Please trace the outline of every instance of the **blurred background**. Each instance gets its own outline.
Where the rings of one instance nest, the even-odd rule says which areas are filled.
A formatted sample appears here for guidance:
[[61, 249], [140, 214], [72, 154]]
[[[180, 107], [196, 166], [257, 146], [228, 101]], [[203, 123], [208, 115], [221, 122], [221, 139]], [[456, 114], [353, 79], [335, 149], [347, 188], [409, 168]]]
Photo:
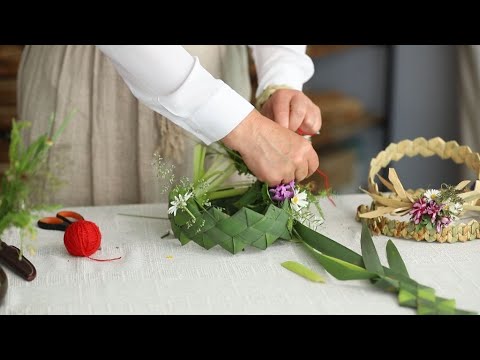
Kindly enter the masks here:
[[[468, 69], [474, 69], [462, 60], [462, 46], [446, 45], [308, 45], [308, 53], [313, 59], [316, 69], [313, 77], [303, 89], [322, 110], [323, 124], [321, 134], [311, 139], [319, 155], [321, 169], [328, 174], [333, 190], [338, 193], [357, 193], [360, 186], [365, 187], [371, 158], [390, 143], [422, 136], [428, 138], [439, 136], [446, 140], [456, 140], [462, 144], [461, 128], [462, 106], [460, 94], [463, 87], [470, 85], [460, 78], [469, 78]], [[16, 75], [23, 45], [0, 45], [0, 173], [8, 165], [8, 136], [12, 120], [16, 112]], [[403, 159], [393, 164], [405, 186], [411, 188], [433, 186], [438, 187], [443, 183], [456, 183], [465, 177], [463, 166], [435, 158]], [[252, 87], [256, 87], [255, 67], [251, 61], [251, 73]], [[468, 105], [471, 114], [475, 112], [475, 96]], [[475, 151], [479, 151], [470, 139], [468, 145]], [[469, 179], [478, 174], [467, 174]]]

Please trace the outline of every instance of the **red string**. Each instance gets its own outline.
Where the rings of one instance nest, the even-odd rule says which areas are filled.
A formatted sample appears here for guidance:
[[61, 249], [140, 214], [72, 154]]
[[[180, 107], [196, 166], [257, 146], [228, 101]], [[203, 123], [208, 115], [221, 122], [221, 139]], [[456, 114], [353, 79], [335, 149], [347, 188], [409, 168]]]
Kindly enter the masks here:
[[[324, 186], [327, 192], [328, 193], [329, 189], [330, 189], [330, 185], [329, 183], [328, 176], [319, 169], [317, 169], [316, 171], [322, 178], [323, 176], [324, 182]], [[328, 194], [327, 195], [328, 200], [336, 207], [336, 205], [335, 203], [329, 194]]]
[[[327, 197], [330, 202], [335, 206], [336, 206], [336, 204], [328, 193], [330, 186], [328, 178], [328, 176], [319, 169], [316, 170], [316, 171], [324, 180], [324, 185], [325, 189], [327, 192]], [[307, 134], [304, 132], [299, 128], [296, 131], [298, 135], [302, 136], [306, 135], [309, 136], [313, 136], [317, 134]]]
[[302, 136], [306, 135], [309, 136], [313, 136], [318, 134], [313, 133], [315, 134], [308, 134], [304, 132], [300, 129], [296, 129], [298, 130], [296, 131], [298, 135]]

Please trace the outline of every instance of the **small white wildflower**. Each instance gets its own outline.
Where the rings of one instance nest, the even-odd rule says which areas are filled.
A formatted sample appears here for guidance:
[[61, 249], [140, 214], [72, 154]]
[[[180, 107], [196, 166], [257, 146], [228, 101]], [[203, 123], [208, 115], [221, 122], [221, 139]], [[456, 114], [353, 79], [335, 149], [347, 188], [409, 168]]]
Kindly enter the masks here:
[[175, 202], [175, 200], [171, 202], [172, 206], [168, 208], [168, 214], [172, 214], [173, 213], [175, 217], [176, 215], [176, 213], [178, 209], [179, 208], [178, 203]]
[[304, 191], [298, 191], [296, 188], [294, 191], [294, 195], [290, 200], [291, 208], [295, 211], [299, 211], [303, 208], [307, 207], [309, 204], [307, 200], [307, 193]]
[[457, 216], [463, 211], [463, 206], [462, 204], [457, 202], [449, 206], [449, 210], [452, 215]]
[[184, 195], [180, 194], [175, 196], [173, 201], [172, 199], [171, 203], [171, 207], [168, 209], [168, 213], [171, 214], [173, 213], [175, 217], [178, 209], [182, 209], [186, 208], [187, 204], [187, 201], [193, 196], [193, 192], [188, 192]]
[[440, 193], [440, 191], [435, 189], [430, 189], [426, 191], [425, 190], [424, 196], [427, 200], [428, 201], [435, 200], [436, 202], [436, 199]]

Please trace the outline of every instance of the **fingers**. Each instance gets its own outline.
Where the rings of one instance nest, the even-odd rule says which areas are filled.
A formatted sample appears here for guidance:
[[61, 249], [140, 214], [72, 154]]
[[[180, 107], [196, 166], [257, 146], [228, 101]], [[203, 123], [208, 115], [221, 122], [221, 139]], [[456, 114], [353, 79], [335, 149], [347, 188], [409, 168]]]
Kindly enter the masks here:
[[261, 115], [254, 110], [242, 123], [223, 139], [225, 145], [240, 152], [246, 165], [259, 180], [266, 183], [270, 186], [275, 186], [282, 183], [288, 183], [293, 180], [301, 181], [312, 174], [318, 167], [318, 156], [311, 143], [302, 137]]
[[307, 160], [308, 162], [308, 175], [305, 177], [310, 177], [319, 167], [319, 161], [318, 154], [312, 149], [313, 150], [313, 154], [310, 154], [310, 155]]
[[304, 180], [308, 175], [309, 169], [308, 162], [305, 166], [305, 164], [303, 164], [296, 169], [295, 176], [295, 180], [298, 182]]
[[312, 103], [310, 103], [307, 110], [303, 120], [298, 129], [305, 134], [312, 135], [317, 133], [321, 129], [322, 123], [321, 112], [318, 106]]
[[308, 135], [316, 134], [320, 130], [322, 123], [320, 108], [314, 104], [303, 92], [297, 90], [281, 89], [274, 93], [263, 106], [261, 111], [263, 115], [275, 121], [276, 123], [285, 128]]
[[271, 105], [273, 115], [273, 119], [276, 123], [285, 128], [289, 128], [290, 114], [290, 98], [287, 94], [280, 92], [281, 93], [276, 93], [272, 96], [271, 101]]
[[288, 128], [293, 131], [296, 132], [299, 127], [304, 123], [305, 119], [309, 119], [312, 117], [308, 113], [309, 106], [308, 99], [304, 96], [298, 96], [298, 95], [291, 98], [290, 107], [290, 115], [289, 119]]
[[296, 169], [294, 165], [290, 164], [281, 169], [279, 168], [260, 168], [258, 172], [257, 179], [268, 184], [268, 186], [276, 186], [282, 184], [287, 184], [292, 181], [296, 180]]
[[297, 135], [292, 133], [295, 138], [295, 151], [288, 158], [286, 157], [282, 163], [283, 167], [277, 166], [272, 166], [270, 162], [265, 170], [266, 171], [261, 171], [263, 177], [258, 179], [265, 182], [270, 186], [275, 186], [281, 184], [287, 184], [294, 180], [300, 182], [313, 174], [318, 169], [319, 163], [318, 155], [309, 142]]
[[273, 113], [272, 102], [266, 102], [262, 107], [260, 111], [261, 114], [266, 117], [273, 120], [275, 119], [275, 117]]

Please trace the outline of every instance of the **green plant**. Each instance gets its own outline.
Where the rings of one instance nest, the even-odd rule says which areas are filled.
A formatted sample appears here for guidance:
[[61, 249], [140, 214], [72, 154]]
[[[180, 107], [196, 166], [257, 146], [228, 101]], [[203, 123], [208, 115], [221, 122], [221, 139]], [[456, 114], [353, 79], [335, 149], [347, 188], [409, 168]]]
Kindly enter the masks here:
[[[29, 122], [13, 120], [10, 137], [9, 158], [9, 167], [6, 171], [1, 180], [0, 197], [0, 236], [2, 236], [5, 230], [10, 227], [15, 227], [20, 229], [21, 239], [21, 254], [25, 249], [26, 245], [24, 241], [27, 238], [34, 240], [36, 235], [36, 227], [34, 226], [39, 211], [50, 210], [56, 206], [41, 204], [35, 204], [30, 200], [30, 196], [33, 190], [32, 184], [46, 160], [49, 150], [63, 131], [73, 115], [73, 111], [61, 124], [57, 130], [53, 133], [53, 126], [55, 118], [54, 114], [50, 117], [48, 132], [40, 136], [28, 146], [24, 145], [23, 136], [23, 131], [31, 125]], [[30, 245], [27, 249], [33, 252], [35, 248]]]

